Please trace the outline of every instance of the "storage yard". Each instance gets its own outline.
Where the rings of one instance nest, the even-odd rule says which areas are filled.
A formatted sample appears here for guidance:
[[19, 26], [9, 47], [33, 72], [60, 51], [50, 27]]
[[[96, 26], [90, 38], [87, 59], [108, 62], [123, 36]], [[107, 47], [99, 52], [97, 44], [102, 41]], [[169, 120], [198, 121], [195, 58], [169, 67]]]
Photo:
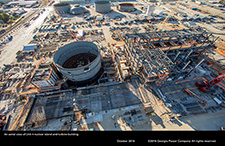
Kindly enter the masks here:
[[[24, 22], [10, 29], [1, 36], [0, 75], [0, 115], [1, 129], [5, 131], [34, 131], [38, 130], [69, 131], [123, 131], [142, 130], [149, 131], [170, 130], [174, 131], [183, 130], [210, 130], [217, 131], [222, 129], [225, 125], [225, 58], [224, 26], [225, 22], [223, 17], [224, 7], [219, 8], [207, 2], [198, 3], [191, 1], [171, 1], [159, 2], [136, 0], [138, 1], [95, 1], [91, 0], [74, 2], [66, 1], [51, 1], [44, 3], [39, 7], [41, 13], [31, 15], [24, 18], [29, 19], [28, 23]], [[215, 8], [216, 14], [212, 12]]]

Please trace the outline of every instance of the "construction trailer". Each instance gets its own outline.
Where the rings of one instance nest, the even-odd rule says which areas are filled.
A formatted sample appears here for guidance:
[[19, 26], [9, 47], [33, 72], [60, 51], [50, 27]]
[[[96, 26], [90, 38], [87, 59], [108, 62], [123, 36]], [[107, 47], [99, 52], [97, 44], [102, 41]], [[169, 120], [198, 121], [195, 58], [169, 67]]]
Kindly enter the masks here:
[[204, 61], [204, 57], [199, 57], [210, 52], [215, 48], [214, 43], [217, 39], [212, 35], [201, 29], [184, 29], [182, 30], [159, 31], [140, 33], [122, 33], [118, 30], [118, 34], [121, 39], [125, 42], [124, 46], [126, 55], [130, 61], [128, 63], [133, 74], [137, 75], [141, 78], [144, 83], [150, 83], [155, 82], [157, 86], [161, 86], [167, 81], [178, 79], [185, 78], [197, 67]]

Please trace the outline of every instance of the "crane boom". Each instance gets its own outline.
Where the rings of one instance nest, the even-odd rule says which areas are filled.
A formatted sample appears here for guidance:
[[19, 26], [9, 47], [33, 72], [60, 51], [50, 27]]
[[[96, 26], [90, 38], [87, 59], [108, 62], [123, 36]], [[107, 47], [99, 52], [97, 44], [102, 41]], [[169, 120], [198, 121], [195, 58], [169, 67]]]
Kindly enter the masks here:
[[161, 31], [164, 27], [169, 18], [174, 15], [174, 12], [177, 8], [180, 2], [178, 1], [174, 7], [172, 9], [167, 17], [162, 21], [161, 25], [158, 30]]
[[192, 95], [199, 99], [201, 102], [202, 106], [207, 106], [206, 101], [205, 101], [193, 92], [189, 89], [185, 88], [184, 90], [190, 95]]

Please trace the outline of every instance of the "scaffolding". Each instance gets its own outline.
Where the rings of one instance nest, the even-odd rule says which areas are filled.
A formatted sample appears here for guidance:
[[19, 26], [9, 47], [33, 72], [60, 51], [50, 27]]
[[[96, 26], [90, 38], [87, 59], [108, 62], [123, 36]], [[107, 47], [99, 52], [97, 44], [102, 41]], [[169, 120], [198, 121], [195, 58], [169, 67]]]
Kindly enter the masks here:
[[214, 43], [217, 39], [212, 35], [201, 29], [184, 29], [182, 30], [178, 30], [160, 31], [140, 33], [133, 33], [131, 34], [118, 31], [117, 33], [121, 40], [125, 42], [124, 46], [127, 58], [130, 60], [130, 66], [132, 71], [134, 75], [139, 75], [145, 83], [152, 82], [156, 81], [156, 85], [161, 86], [165, 81], [170, 80], [175, 80], [181, 76], [185, 78], [188, 75], [198, 66], [205, 60], [199, 57], [203, 55], [203, 54], [211, 52], [214, 47]]

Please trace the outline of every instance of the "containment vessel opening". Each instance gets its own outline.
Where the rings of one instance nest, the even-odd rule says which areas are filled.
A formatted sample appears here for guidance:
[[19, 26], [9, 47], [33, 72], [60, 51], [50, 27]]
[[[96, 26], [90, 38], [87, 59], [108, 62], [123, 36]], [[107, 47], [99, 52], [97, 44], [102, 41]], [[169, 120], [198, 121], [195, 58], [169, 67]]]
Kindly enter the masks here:
[[60, 48], [55, 54], [53, 60], [55, 64], [59, 71], [71, 81], [76, 82], [86, 81], [94, 77], [99, 71], [101, 67], [101, 57], [100, 52], [98, 48], [94, 43], [85, 41], [80, 41], [82, 42], [74, 42], [66, 45]]

